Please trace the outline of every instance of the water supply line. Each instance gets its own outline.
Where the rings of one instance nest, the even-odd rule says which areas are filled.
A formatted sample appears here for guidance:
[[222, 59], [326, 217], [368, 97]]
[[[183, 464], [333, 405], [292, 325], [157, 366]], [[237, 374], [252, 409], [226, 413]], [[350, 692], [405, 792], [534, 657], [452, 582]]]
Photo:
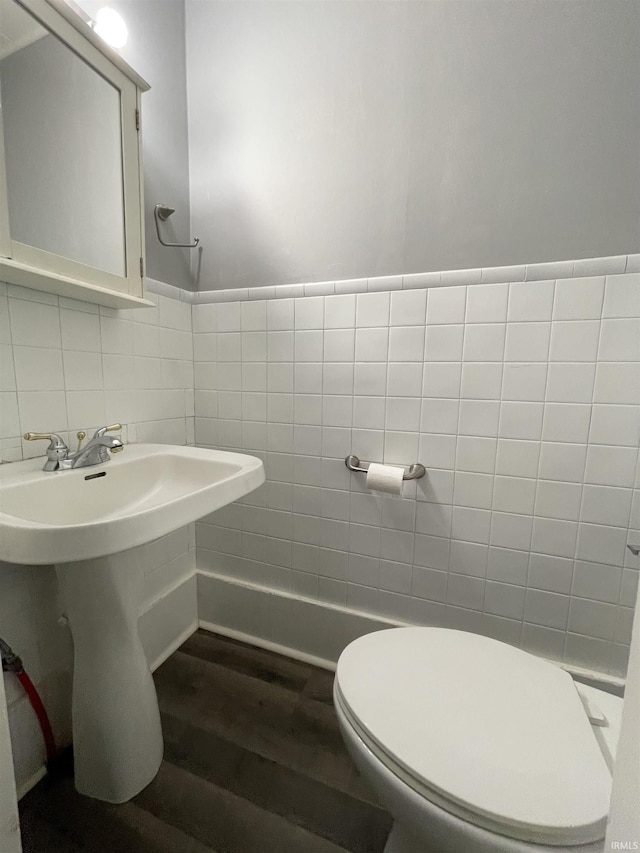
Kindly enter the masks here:
[[0, 652], [2, 660], [2, 670], [14, 673], [20, 682], [36, 715], [43, 735], [48, 763], [56, 757], [57, 752], [55, 739], [47, 713], [38, 692], [30, 678], [24, 669], [21, 659], [4, 640], [0, 637]]

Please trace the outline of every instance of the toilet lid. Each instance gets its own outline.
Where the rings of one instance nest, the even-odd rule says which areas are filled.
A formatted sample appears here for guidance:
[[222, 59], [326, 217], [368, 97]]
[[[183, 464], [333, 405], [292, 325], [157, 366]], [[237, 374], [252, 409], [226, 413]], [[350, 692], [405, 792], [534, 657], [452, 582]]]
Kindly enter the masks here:
[[358, 733], [387, 766], [421, 794], [444, 809], [488, 830], [520, 840], [555, 845], [576, 845], [604, 838], [612, 779], [571, 676], [557, 666], [508, 645], [479, 635], [440, 628], [399, 628], [368, 634], [351, 643], [340, 656], [336, 676], [336, 695], [341, 708]]

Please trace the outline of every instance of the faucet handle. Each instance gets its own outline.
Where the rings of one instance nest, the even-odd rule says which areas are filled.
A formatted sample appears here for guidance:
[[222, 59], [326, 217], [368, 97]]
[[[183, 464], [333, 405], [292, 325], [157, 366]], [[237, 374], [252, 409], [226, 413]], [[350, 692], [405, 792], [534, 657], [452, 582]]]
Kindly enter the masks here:
[[24, 434], [24, 439], [28, 441], [41, 440], [49, 440], [50, 442], [46, 452], [47, 460], [44, 466], [44, 471], [53, 471], [58, 470], [61, 461], [65, 460], [68, 456], [69, 448], [60, 436], [56, 433], [39, 433], [29, 432]]
[[28, 441], [41, 440], [50, 440], [50, 445], [48, 449], [52, 450], [62, 448], [62, 447], [67, 448], [67, 446], [60, 436], [56, 433], [42, 433], [28, 432], [24, 434], [23, 438]]
[[115, 424], [104, 426], [95, 431], [94, 438], [104, 435], [104, 433], [111, 431], [118, 431], [122, 430], [122, 424], [116, 422]]

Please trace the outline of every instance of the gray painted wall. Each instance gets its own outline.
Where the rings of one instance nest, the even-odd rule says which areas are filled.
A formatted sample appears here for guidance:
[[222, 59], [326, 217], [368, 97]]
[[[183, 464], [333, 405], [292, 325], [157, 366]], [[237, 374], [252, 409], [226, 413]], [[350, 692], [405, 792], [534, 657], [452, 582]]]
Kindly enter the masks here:
[[[166, 240], [182, 240], [191, 233], [190, 215], [185, 46], [185, 17], [184, 0], [110, 0], [109, 6], [119, 12], [127, 24], [129, 35], [127, 44], [119, 51], [125, 60], [151, 84], [151, 90], [143, 95], [142, 104], [147, 276], [191, 290], [190, 253], [185, 250], [164, 248], [158, 243], [153, 218], [153, 206], [160, 201], [177, 209], [166, 227]], [[104, 0], [80, 0], [79, 4], [92, 18], [105, 4]]]
[[192, 226], [203, 242], [199, 289], [262, 285], [599, 256], [637, 251], [640, 228], [640, 74], [640, 3], [636, 0], [459, 0], [410, 2], [325, 2], [186, 0]]

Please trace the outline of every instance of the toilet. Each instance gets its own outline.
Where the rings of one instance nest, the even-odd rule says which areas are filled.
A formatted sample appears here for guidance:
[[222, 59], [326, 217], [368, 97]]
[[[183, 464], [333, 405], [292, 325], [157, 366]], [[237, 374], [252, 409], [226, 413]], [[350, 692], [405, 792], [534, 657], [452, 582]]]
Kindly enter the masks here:
[[622, 699], [576, 682], [561, 667], [516, 648], [481, 635], [441, 628], [417, 627], [385, 630], [365, 635], [348, 645], [339, 658], [334, 686], [334, 701], [341, 731], [352, 759], [395, 820], [384, 853], [599, 853], [603, 852], [613, 766], [622, 710]]

